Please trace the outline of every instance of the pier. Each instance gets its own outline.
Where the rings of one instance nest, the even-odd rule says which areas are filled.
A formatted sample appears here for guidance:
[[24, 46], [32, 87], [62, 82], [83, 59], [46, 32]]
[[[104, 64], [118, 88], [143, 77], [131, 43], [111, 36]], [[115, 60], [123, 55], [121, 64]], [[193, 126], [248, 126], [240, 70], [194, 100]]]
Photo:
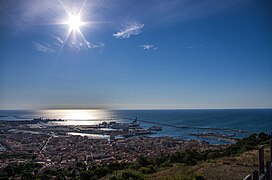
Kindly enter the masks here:
[[[221, 131], [230, 132], [246, 134], [251, 134], [254, 132], [251, 132], [243, 130], [232, 129], [224, 128], [209, 127], [205, 127], [189, 126], [172, 125], [169, 124], [156, 122], [147, 120], [137, 119], [137, 121], [151, 124], [163, 126], [177, 128], [184, 129], [188, 129], [205, 130], [210, 130], [219, 131], [217, 130]], [[133, 118], [123, 118], [125, 119], [132, 120], [136, 120]]]

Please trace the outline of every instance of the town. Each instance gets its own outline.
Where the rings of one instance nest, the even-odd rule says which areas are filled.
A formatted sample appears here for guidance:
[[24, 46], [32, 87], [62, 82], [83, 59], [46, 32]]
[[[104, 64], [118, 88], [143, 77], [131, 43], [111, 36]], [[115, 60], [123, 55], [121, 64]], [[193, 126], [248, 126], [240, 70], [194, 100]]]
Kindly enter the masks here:
[[[112, 133], [106, 138], [98, 138], [94, 136], [75, 135], [68, 133], [74, 130], [83, 128], [79, 126], [74, 126], [50, 125], [37, 123], [33, 124], [25, 123], [17, 123], [5, 121], [2, 121], [0, 125], [0, 155], [9, 155], [11, 158], [0, 158], [0, 169], [12, 163], [23, 163], [34, 160], [36, 163], [40, 164], [45, 168], [62, 168], [75, 167], [79, 162], [87, 165], [98, 164], [121, 163], [125, 163], [136, 162], [139, 157], [146, 156], [153, 158], [163, 154], [169, 154], [180, 151], [191, 150], [203, 151], [208, 150], [219, 150], [227, 147], [230, 145], [212, 145], [206, 142], [197, 140], [191, 140], [175, 139], [171, 137], [159, 137], [137, 136], [128, 138], [124, 137], [117, 137]], [[129, 128], [126, 133], [131, 131]]]

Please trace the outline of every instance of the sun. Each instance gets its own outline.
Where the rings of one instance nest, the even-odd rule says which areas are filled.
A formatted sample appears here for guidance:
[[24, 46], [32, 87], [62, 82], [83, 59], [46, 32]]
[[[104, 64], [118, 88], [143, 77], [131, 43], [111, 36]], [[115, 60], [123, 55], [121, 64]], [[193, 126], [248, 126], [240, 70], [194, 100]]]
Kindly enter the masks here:
[[88, 0], [84, 0], [84, 1], [80, 8], [77, 12], [75, 11], [71, 12], [68, 7], [66, 7], [60, 0], [60, 2], [66, 13], [66, 19], [58, 23], [59, 24], [64, 25], [66, 26], [66, 30], [62, 37], [63, 41], [61, 46], [60, 48], [60, 52], [61, 52], [63, 48], [67, 43], [67, 41], [70, 41], [69, 44], [79, 44], [80, 46], [85, 45], [85, 46], [89, 46], [89, 42], [86, 39], [82, 31], [82, 28], [85, 26], [89, 26], [90, 22], [88, 21], [82, 21], [81, 16], [82, 18], [83, 10], [84, 8], [87, 1]]
[[80, 31], [80, 28], [82, 24], [83, 26], [83, 22], [81, 20], [79, 15], [75, 16], [76, 15], [70, 15], [68, 20], [67, 22], [68, 28], [69, 26], [70, 31]]

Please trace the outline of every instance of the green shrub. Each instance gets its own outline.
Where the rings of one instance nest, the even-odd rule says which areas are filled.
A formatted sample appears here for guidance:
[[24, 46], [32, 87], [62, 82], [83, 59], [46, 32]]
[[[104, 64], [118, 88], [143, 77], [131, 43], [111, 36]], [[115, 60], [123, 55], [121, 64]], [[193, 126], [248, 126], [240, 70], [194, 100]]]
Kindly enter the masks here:
[[116, 175], [112, 176], [108, 179], [113, 180], [127, 180], [125, 179], [124, 178], [120, 176], [114, 176]]
[[109, 172], [110, 173], [109, 169], [106, 167], [99, 166], [93, 171], [95, 175], [99, 178], [106, 176]]
[[157, 172], [157, 170], [153, 165], [149, 165], [145, 167], [141, 167], [139, 171], [143, 173], [144, 174], [151, 174]]
[[165, 161], [165, 162], [161, 164], [161, 167], [173, 167], [173, 164], [169, 161]]
[[122, 173], [122, 177], [127, 180], [128, 179], [132, 179], [143, 180], [144, 178], [143, 174], [138, 171], [132, 170], [126, 170]]
[[140, 165], [146, 167], [144, 166], [153, 165], [155, 164], [153, 160], [146, 157], [141, 156], [141, 157], [138, 158], [138, 162]]

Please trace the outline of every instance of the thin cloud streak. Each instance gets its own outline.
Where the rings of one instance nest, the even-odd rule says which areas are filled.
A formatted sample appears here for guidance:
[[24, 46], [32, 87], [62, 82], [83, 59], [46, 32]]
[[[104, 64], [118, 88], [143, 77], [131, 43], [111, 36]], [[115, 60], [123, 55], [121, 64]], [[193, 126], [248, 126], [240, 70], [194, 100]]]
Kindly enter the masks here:
[[[35, 42], [33, 42], [33, 46], [37, 51], [42, 52], [48, 54], [52, 54], [58, 52], [60, 53], [63, 47], [64, 46], [65, 46], [64, 40], [60, 37], [55, 35], [51, 35], [52, 38], [48, 41], [43, 43]], [[67, 42], [67, 46], [78, 52], [83, 50], [87, 50], [92, 49], [101, 48], [105, 47], [105, 44], [102, 42], [92, 43], [94, 42], [89, 42], [88, 40], [80, 41], [74, 40], [74, 41], [69, 39]]]
[[157, 50], [158, 49], [155, 45], [149, 44], [142, 44], [144, 45], [139, 45], [142, 49], [147, 50]]
[[55, 52], [55, 48], [54, 50], [50, 45], [46, 43], [42, 44], [37, 42], [33, 42], [33, 45], [36, 50], [40, 52], [46, 53], [47, 54], [51, 54]]
[[202, 48], [204, 46], [200, 44], [201, 45], [197, 45], [189, 46], [184, 47], [184, 49], [191, 50], [189, 49]]
[[101, 42], [96, 43], [92, 43], [88, 41], [84, 42], [83, 44], [83, 42], [79, 43], [73, 42], [71, 42], [68, 44], [69, 46], [70, 47], [77, 51], [87, 50], [90, 49], [101, 48], [105, 47], [105, 44]]
[[120, 29], [122, 30], [118, 32], [114, 34], [113, 33], [113, 37], [114, 37], [118, 39], [122, 39], [129, 38], [133, 35], [137, 35], [141, 33], [142, 31], [143, 26], [144, 28], [144, 24], [138, 23], [132, 23], [134, 24], [130, 24], [125, 27], [126, 28]]

